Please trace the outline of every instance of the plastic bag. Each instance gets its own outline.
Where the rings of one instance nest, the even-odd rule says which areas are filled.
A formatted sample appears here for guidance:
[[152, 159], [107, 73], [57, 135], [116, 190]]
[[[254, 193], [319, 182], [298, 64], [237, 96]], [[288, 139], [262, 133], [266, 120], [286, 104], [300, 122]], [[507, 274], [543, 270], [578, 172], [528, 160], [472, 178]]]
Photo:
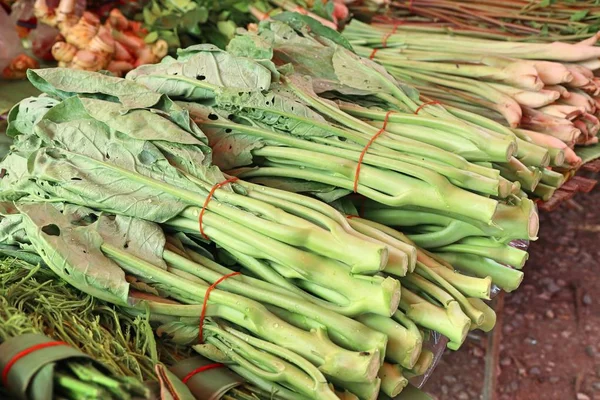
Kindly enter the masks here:
[[10, 64], [13, 59], [24, 52], [24, 49], [18, 36], [14, 22], [10, 18], [4, 9], [0, 6], [0, 71], [4, 70], [4, 68]]

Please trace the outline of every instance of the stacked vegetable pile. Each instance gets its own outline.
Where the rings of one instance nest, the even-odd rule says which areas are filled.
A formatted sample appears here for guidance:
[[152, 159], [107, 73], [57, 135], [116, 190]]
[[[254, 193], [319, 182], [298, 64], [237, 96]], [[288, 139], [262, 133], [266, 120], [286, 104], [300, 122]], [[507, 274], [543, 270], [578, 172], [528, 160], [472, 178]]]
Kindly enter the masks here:
[[250, 1], [242, 0], [213, 1], [193, 0], [173, 1], [169, 0], [151, 0], [144, 8], [142, 17], [146, 28], [150, 31], [149, 39], [154, 41], [158, 38], [166, 40], [172, 50], [200, 43], [212, 43], [223, 49], [234, 36], [236, 29], [256, 21], [260, 21], [284, 12], [297, 12], [311, 17], [325, 25], [335, 29], [346, 21], [349, 15], [348, 10], [342, 0], [254, 0]]
[[[5, 363], [16, 353], [31, 344], [40, 343], [52, 343], [46, 334], [63, 345], [45, 348], [45, 355], [14, 364], [10, 370], [3, 369], [3, 381], [1, 386], [5, 385], [21, 397], [30, 396], [37, 399], [52, 399], [52, 393], [60, 393], [60, 398], [67, 399], [96, 398], [150, 398], [149, 390], [142, 384], [141, 380], [154, 377], [154, 364], [157, 360], [156, 347], [150, 327], [143, 318], [133, 319], [118, 315], [115, 310], [101, 305], [90, 296], [83, 295], [63, 282], [55, 280], [53, 274], [49, 271], [18, 260], [8, 260], [0, 262], [0, 344], [2, 351], [1, 362]], [[0, 389], [0, 394], [5, 398], [11, 398]], [[85, 353], [78, 352], [75, 348], [82, 349]]]
[[[517, 138], [509, 132], [501, 133], [473, 125], [452, 115], [441, 107], [423, 108], [415, 90], [399, 85], [377, 64], [354, 55], [340, 36], [327, 28], [309, 25], [308, 19], [289, 16], [299, 31], [280, 21], [264, 22], [258, 35], [248, 34], [232, 40], [226, 54], [202, 45], [182, 52], [177, 60], [171, 59], [158, 65], [141, 67], [127, 77], [176, 99], [191, 101], [182, 103], [209, 138], [216, 165], [239, 177], [290, 191], [312, 193], [352, 215], [360, 215], [391, 226], [408, 225], [412, 238], [425, 248], [454, 251], [446, 246], [466, 238], [467, 242], [484, 240], [464, 252], [484, 254], [493, 247], [504, 254], [496, 260], [520, 267], [527, 254], [503, 244], [515, 239], [534, 239], [537, 233], [537, 216], [532, 202], [521, 194], [519, 179], [525, 182], [534, 174], [515, 157]], [[523, 158], [547, 162], [548, 154], [543, 148], [524, 146]], [[272, 81], [274, 66], [271, 60], [284, 65], [280, 70], [295, 70]], [[514, 174], [515, 182], [504, 178], [490, 163], [495, 162]], [[315, 88], [330, 98], [336, 93], [344, 93], [340, 106], [314, 93]], [[241, 81], [228, 65], [237, 65], [249, 77]], [[477, 164], [451, 152], [460, 152], [461, 147]], [[390, 112], [361, 107], [362, 102], [382, 108]], [[372, 125], [353, 115], [371, 117]], [[413, 133], [415, 125], [427, 135]], [[255, 56], [255, 61], [239, 56]], [[206, 67], [214, 59], [215, 67]], [[505, 255], [514, 252], [515, 258]]]
[[[566, 169], [577, 167], [581, 161], [573, 151], [574, 145], [589, 145], [597, 143], [600, 126], [598, 119], [598, 81], [594, 74], [598, 67], [599, 48], [594, 46], [595, 38], [576, 44], [556, 42], [551, 44], [529, 43], [511, 43], [473, 37], [448, 35], [434, 27], [430, 29], [428, 24], [379, 23], [368, 25], [355, 20], [344, 30], [344, 35], [354, 46], [357, 52], [380, 63], [399, 80], [415, 85], [423, 96], [443, 102], [454, 113], [475, 121], [478, 116], [484, 116], [502, 124], [522, 140], [548, 150], [551, 154], [550, 166]], [[556, 184], [560, 184], [560, 177], [556, 176], [553, 183], [542, 177], [543, 186], [529, 185], [529, 190], [545, 199]], [[537, 165], [525, 162], [526, 167], [545, 167], [544, 163]], [[564, 166], [562, 156], [555, 156], [563, 151], [565, 155]]]
[[[456, 33], [467, 33], [501, 40], [522, 41], [530, 40], [571, 42], [581, 40], [595, 35], [600, 25], [598, 4], [593, 1], [566, 1], [558, 0], [544, 1], [512, 0], [500, 3], [492, 0], [473, 1], [467, 0], [450, 1], [444, 0], [409, 0], [405, 1], [389, 1], [384, 4], [391, 9], [394, 15], [403, 17], [415, 23], [427, 22], [429, 27], [449, 28]], [[359, 2], [351, 4], [354, 12], [361, 12], [364, 8]]]
[[[158, 334], [227, 366], [260, 388], [284, 398], [376, 398], [380, 390], [393, 397], [406, 386], [408, 378], [425, 372], [433, 355], [423, 346], [429, 331], [437, 331], [449, 338], [449, 348], [457, 349], [470, 329], [492, 329], [496, 315], [482, 300], [489, 299], [492, 283], [511, 291], [520, 284], [526, 252], [507, 245], [513, 239], [535, 239], [538, 219], [533, 203], [520, 190], [520, 181], [504, 179], [492, 163], [521, 165], [515, 156], [518, 139], [511, 133], [477, 126], [437, 106], [425, 107], [414, 90], [399, 84], [374, 62], [356, 56], [340, 35], [298, 15], [281, 15], [290, 22], [263, 22], [258, 33], [237, 37], [225, 52], [209, 45], [193, 46], [157, 65], [137, 68], [125, 80], [97, 73], [59, 69], [29, 71], [30, 82], [46, 94], [24, 100], [10, 112], [8, 134], [14, 138], [13, 147], [0, 166], [5, 172], [0, 183], [4, 253], [28, 259], [37, 255], [60, 279], [132, 316], [148, 314]], [[443, 138], [457, 139], [477, 163], [446, 149]], [[339, 210], [319, 200], [293, 192], [306, 192], [320, 196]], [[547, 154], [532, 146], [522, 157]], [[427, 134], [415, 138], [414, 127]], [[402, 227], [406, 235], [385, 225]]]

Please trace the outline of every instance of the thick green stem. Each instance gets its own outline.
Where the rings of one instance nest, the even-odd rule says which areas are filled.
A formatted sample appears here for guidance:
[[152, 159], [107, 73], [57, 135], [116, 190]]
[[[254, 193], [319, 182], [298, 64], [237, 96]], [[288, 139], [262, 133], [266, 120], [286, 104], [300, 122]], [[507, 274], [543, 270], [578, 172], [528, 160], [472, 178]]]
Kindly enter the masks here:
[[397, 363], [408, 369], [412, 368], [416, 362], [421, 352], [422, 344], [422, 338], [420, 333], [412, 331], [399, 324], [391, 318], [379, 316], [374, 314], [364, 314], [356, 318], [358, 321], [373, 329], [386, 334], [388, 338], [388, 345], [386, 349], [386, 359], [392, 362]]
[[394, 398], [399, 395], [402, 391], [408, 384], [408, 380], [403, 376], [403, 372], [402, 367], [396, 364], [384, 363], [379, 371], [378, 375], [382, 382], [381, 386], [381, 390], [387, 395], [392, 398]]
[[260, 340], [231, 328], [222, 329], [213, 324], [206, 324], [206, 332], [216, 336], [207, 338], [207, 343], [212, 344], [233, 361], [243, 367], [250, 370], [258, 376], [284, 385], [292, 388], [303, 395], [315, 400], [326, 399], [337, 399], [336, 395], [329, 387], [325, 378], [318, 369], [301, 357], [285, 349], [267, 342]]
[[[487, 131], [478, 130], [465, 124], [457, 124], [453, 121], [447, 121], [437, 118], [418, 115], [399, 113], [393, 113], [388, 116], [390, 127], [395, 126], [391, 124], [417, 126], [460, 137], [473, 143], [482, 151], [486, 153], [492, 160], [505, 161], [509, 159], [516, 151], [517, 147], [515, 143], [514, 136], [497, 136], [489, 134]], [[359, 117], [381, 121], [385, 120], [386, 112], [370, 110], [352, 105], [342, 104], [341, 109], [352, 115]], [[472, 172], [481, 173], [486, 172], [473, 167]], [[421, 134], [415, 137], [416, 140], [425, 141]], [[401, 130], [403, 134], [413, 136], [406, 130]], [[390, 132], [394, 132], [394, 129], [390, 128]]]
[[[205, 233], [217, 243], [229, 246], [237, 251], [259, 259], [265, 259], [286, 267], [288, 271], [288, 278], [295, 278], [313, 282], [338, 292], [345, 296], [348, 303], [354, 303], [363, 307], [364, 312], [373, 312], [384, 315], [390, 315], [395, 308], [398, 300], [399, 283], [392, 279], [357, 275], [352, 275], [347, 267], [337, 261], [291, 247], [266, 237], [261, 237], [257, 233], [243, 227], [230, 226], [227, 220], [217, 216], [219, 229], [213, 229], [211, 225], [205, 229]], [[168, 225], [187, 231], [197, 232], [197, 221], [184, 218], [176, 218], [167, 222]]]
[[539, 197], [541, 200], [546, 201], [550, 200], [553, 196], [557, 189], [556, 187], [541, 183], [540, 182], [532, 193], [535, 197]]
[[544, 168], [542, 171], [541, 183], [557, 188], [560, 188], [565, 182], [566, 178], [563, 174]]
[[[361, 169], [358, 192], [380, 203], [398, 207], [405, 206], [421, 206], [442, 212], [450, 212], [469, 217], [487, 224], [491, 222], [489, 216], [495, 213], [497, 201], [468, 192], [456, 187], [442, 177], [427, 177], [436, 180], [436, 187], [432, 186], [423, 181], [377, 169], [364, 165]], [[341, 159], [334, 172], [324, 164], [319, 170], [306, 168], [276, 167], [265, 167], [261, 168], [231, 171], [231, 173], [243, 178], [264, 177], [288, 177], [323, 183], [350, 190], [354, 189], [354, 176], [356, 169], [356, 163]], [[302, 154], [298, 151], [297, 156], [299, 165], [316, 164], [321, 164], [322, 160], [312, 154]], [[420, 192], [419, 196], [412, 195], [414, 191]], [[425, 176], [420, 173], [426, 171], [419, 171], [419, 176]]]
[[[379, 367], [380, 356], [377, 351], [366, 353], [358, 353], [345, 350], [331, 342], [323, 332], [306, 332], [296, 328], [272, 314], [261, 304], [242, 296], [218, 290], [212, 290], [209, 305], [209, 316], [218, 316], [245, 328], [257, 336], [296, 352], [317, 366], [322, 372], [360, 382], [372, 382]], [[129, 273], [173, 288], [201, 304], [208, 288], [181, 278], [136, 257], [121, 249], [104, 243], [101, 248], [103, 252], [113, 259]], [[164, 315], [176, 315], [182, 306], [166, 305], [158, 305]], [[201, 314], [196, 308], [196, 317]]]
[[424, 375], [431, 366], [434, 360], [434, 356], [433, 352], [427, 349], [424, 349], [419, 358], [415, 367], [409, 372], [414, 376], [419, 376]]
[[483, 257], [487, 257], [500, 263], [511, 265], [517, 269], [521, 269], [528, 258], [527, 252], [504, 243], [500, 243], [492, 239], [481, 237], [470, 237], [449, 245], [431, 250], [437, 252], [461, 253], [478, 255]]
[[[484, 279], [471, 277], [457, 273], [452, 269], [441, 264], [427, 254], [427, 252], [415, 246], [417, 252], [417, 262], [415, 272], [428, 279], [436, 282], [456, 297], [452, 289], [447, 286], [449, 284], [455, 287], [466, 296], [486, 299], [490, 299], [491, 279]], [[352, 218], [353, 221], [364, 225], [370, 226], [398, 240], [411, 246], [415, 245], [408, 237], [392, 228], [386, 226], [379, 223], [364, 219]]]
[[450, 253], [434, 253], [460, 270], [479, 277], [490, 277], [493, 283], [505, 291], [510, 292], [518, 288], [523, 279], [524, 275], [521, 271], [507, 267], [488, 258], [472, 254]]
[[381, 231], [376, 228], [364, 223], [362, 223], [360, 218], [351, 217], [349, 220], [351, 226], [358, 231], [364, 234], [382, 241], [390, 246], [391, 248], [396, 249], [399, 255], [403, 255], [406, 260], [406, 263], [403, 268], [395, 268], [389, 265], [383, 270], [387, 273], [398, 276], [405, 276], [407, 272], [413, 272], [416, 264], [417, 252], [415, 248]]
[[459, 305], [455, 302], [445, 309], [431, 303], [409, 290], [404, 288], [402, 292], [402, 296], [399, 307], [406, 313], [407, 317], [424, 327], [439, 332], [450, 340], [454, 346], [458, 347], [464, 342], [470, 326], [471, 320], [464, 314]]
[[538, 183], [539, 183], [542, 176], [540, 169], [533, 167], [527, 167], [517, 159], [513, 157], [508, 163], [496, 164], [493, 166], [499, 170], [502, 176], [509, 180], [520, 182], [522, 187], [527, 190], [534, 190]]
[[[372, 351], [376, 348], [379, 352], [385, 349], [385, 337], [355, 321], [314, 304], [305, 301], [301, 301], [295, 296], [291, 296], [257, 287], [254, 283], [250, 284], [240, 281], [248, 277], [239, 278], [233, 277], [220, 283], [219, 287], [232, 293], [239, 294], [264, 304], [270, 304], [321, 322], [327, 327], [329, 333], [336, 332], [336, 336], [341, 339], [345, 347], [359, 351]], [[182, 270], [213, 284], [224, 275], [206, 268], [201, 265], [166, 249], [163, 255], [166, 261]], [[205, 262], [211, 260], [205, 259]]]

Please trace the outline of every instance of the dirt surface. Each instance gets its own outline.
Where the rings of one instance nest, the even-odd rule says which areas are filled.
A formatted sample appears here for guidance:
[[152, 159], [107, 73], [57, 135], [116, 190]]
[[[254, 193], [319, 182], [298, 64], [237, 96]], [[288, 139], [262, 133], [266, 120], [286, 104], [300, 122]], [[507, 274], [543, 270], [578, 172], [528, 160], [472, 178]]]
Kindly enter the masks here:
[[[578, 194], [572, 202], [551, 213], [541, 213], [540, 239], [530, 245], [530, 258], [525, 268], [525, 280], [518, 290], [505, 296], [502, 316], [500, 350], [498, 356], [498, 377], [494, 400], [600, 400], [600, 189], [596, 188], [591, 194]], [[438, 400], [460, 400], [483, 399], [485, 360], [493, 354], [486, 354], [488, 335], [479, 334], [471, 337], [457, 353], [447, 351], [438, 367], [424, 388]]]

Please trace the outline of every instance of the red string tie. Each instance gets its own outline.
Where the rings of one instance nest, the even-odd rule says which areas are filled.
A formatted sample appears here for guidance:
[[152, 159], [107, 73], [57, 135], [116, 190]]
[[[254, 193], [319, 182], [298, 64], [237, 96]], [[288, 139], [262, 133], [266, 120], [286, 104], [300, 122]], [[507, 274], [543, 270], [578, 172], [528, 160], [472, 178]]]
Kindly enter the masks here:
[[260, 20], [262, 21], [266, 20], [270, 18], [271, 14], [275, 9], [273, 8], [267, 11], [267, 12], [263, 14]]
[[4, 386], [8, 388], [8, 376], [11, 369], [17, 361], [34, 352], [42, 349], [51, 347], [60, 346], [70, 346], [66, 343], [61, 341], [55, 341], [51, 342], [41, 343], [30, 347], [20, 352], [13, 356], [3, 369], [2, 374], [2, 381]]
[[199, 373], [214, 369], [220, 368], [224, 367], [224, 365], [220, 363], [216, 363], [212, 364], [209, 364], [195, 369], [186, 375], [181, 381], [185, 384], [194, 376]]
[[240, 272], [234, 272], [223, 276], [209, 286], [204, 297], [204, 299], [200, 318], [199, 329], [199, 342], [203, 344], [203, 326], [206, 314], [207, 307], [209, 296], [213, 289], [222, 282], [227, 279], [233, 276], [240, 275]]
[[207, 240], [210, 240], [208, 236], [204, 233], [203, 226], [202, 222], [205, 211], [216, 190], [225, 185], [229, 183], [233, 183], [239, 179], [236, 177], [232, 177], [224, 181], [213, 186], [206, 199], [200, 212], [199, 217], [199, 226], [201, 235]]
[[418, 107], [416, 111], [413, 113], [416, 115], [418, 115], [419, 111], [420, 111], [425, 107], [429, 105], [441, 104], [441, 102], [437, 100], [433, 100], [424, 103]]
[[[387, 43], [389, 38], [394, 34], [395, 34], [398, 28], [402, 23], [402, 21], [398, 22], [395, 22], [393, 27], [391, 31], [383, 35], [382, 40], [382, 48], [387, 48]], [[373, 60], [379, 48], [374, 48], [369, 57], [369, 59]]]
[[353, 190], [356, 194], [358, 190], [359, 177], [362, 163], [365, 156], [369, 148], [378, 137], [386, 130], [389, 119], [389, 116], [395, 111], [388, 111], [385, 116], [383, 125], [379, 131], [371, 138], [365, 147], [362, 151], [359, 157], [358, 163], [356, 169]]

